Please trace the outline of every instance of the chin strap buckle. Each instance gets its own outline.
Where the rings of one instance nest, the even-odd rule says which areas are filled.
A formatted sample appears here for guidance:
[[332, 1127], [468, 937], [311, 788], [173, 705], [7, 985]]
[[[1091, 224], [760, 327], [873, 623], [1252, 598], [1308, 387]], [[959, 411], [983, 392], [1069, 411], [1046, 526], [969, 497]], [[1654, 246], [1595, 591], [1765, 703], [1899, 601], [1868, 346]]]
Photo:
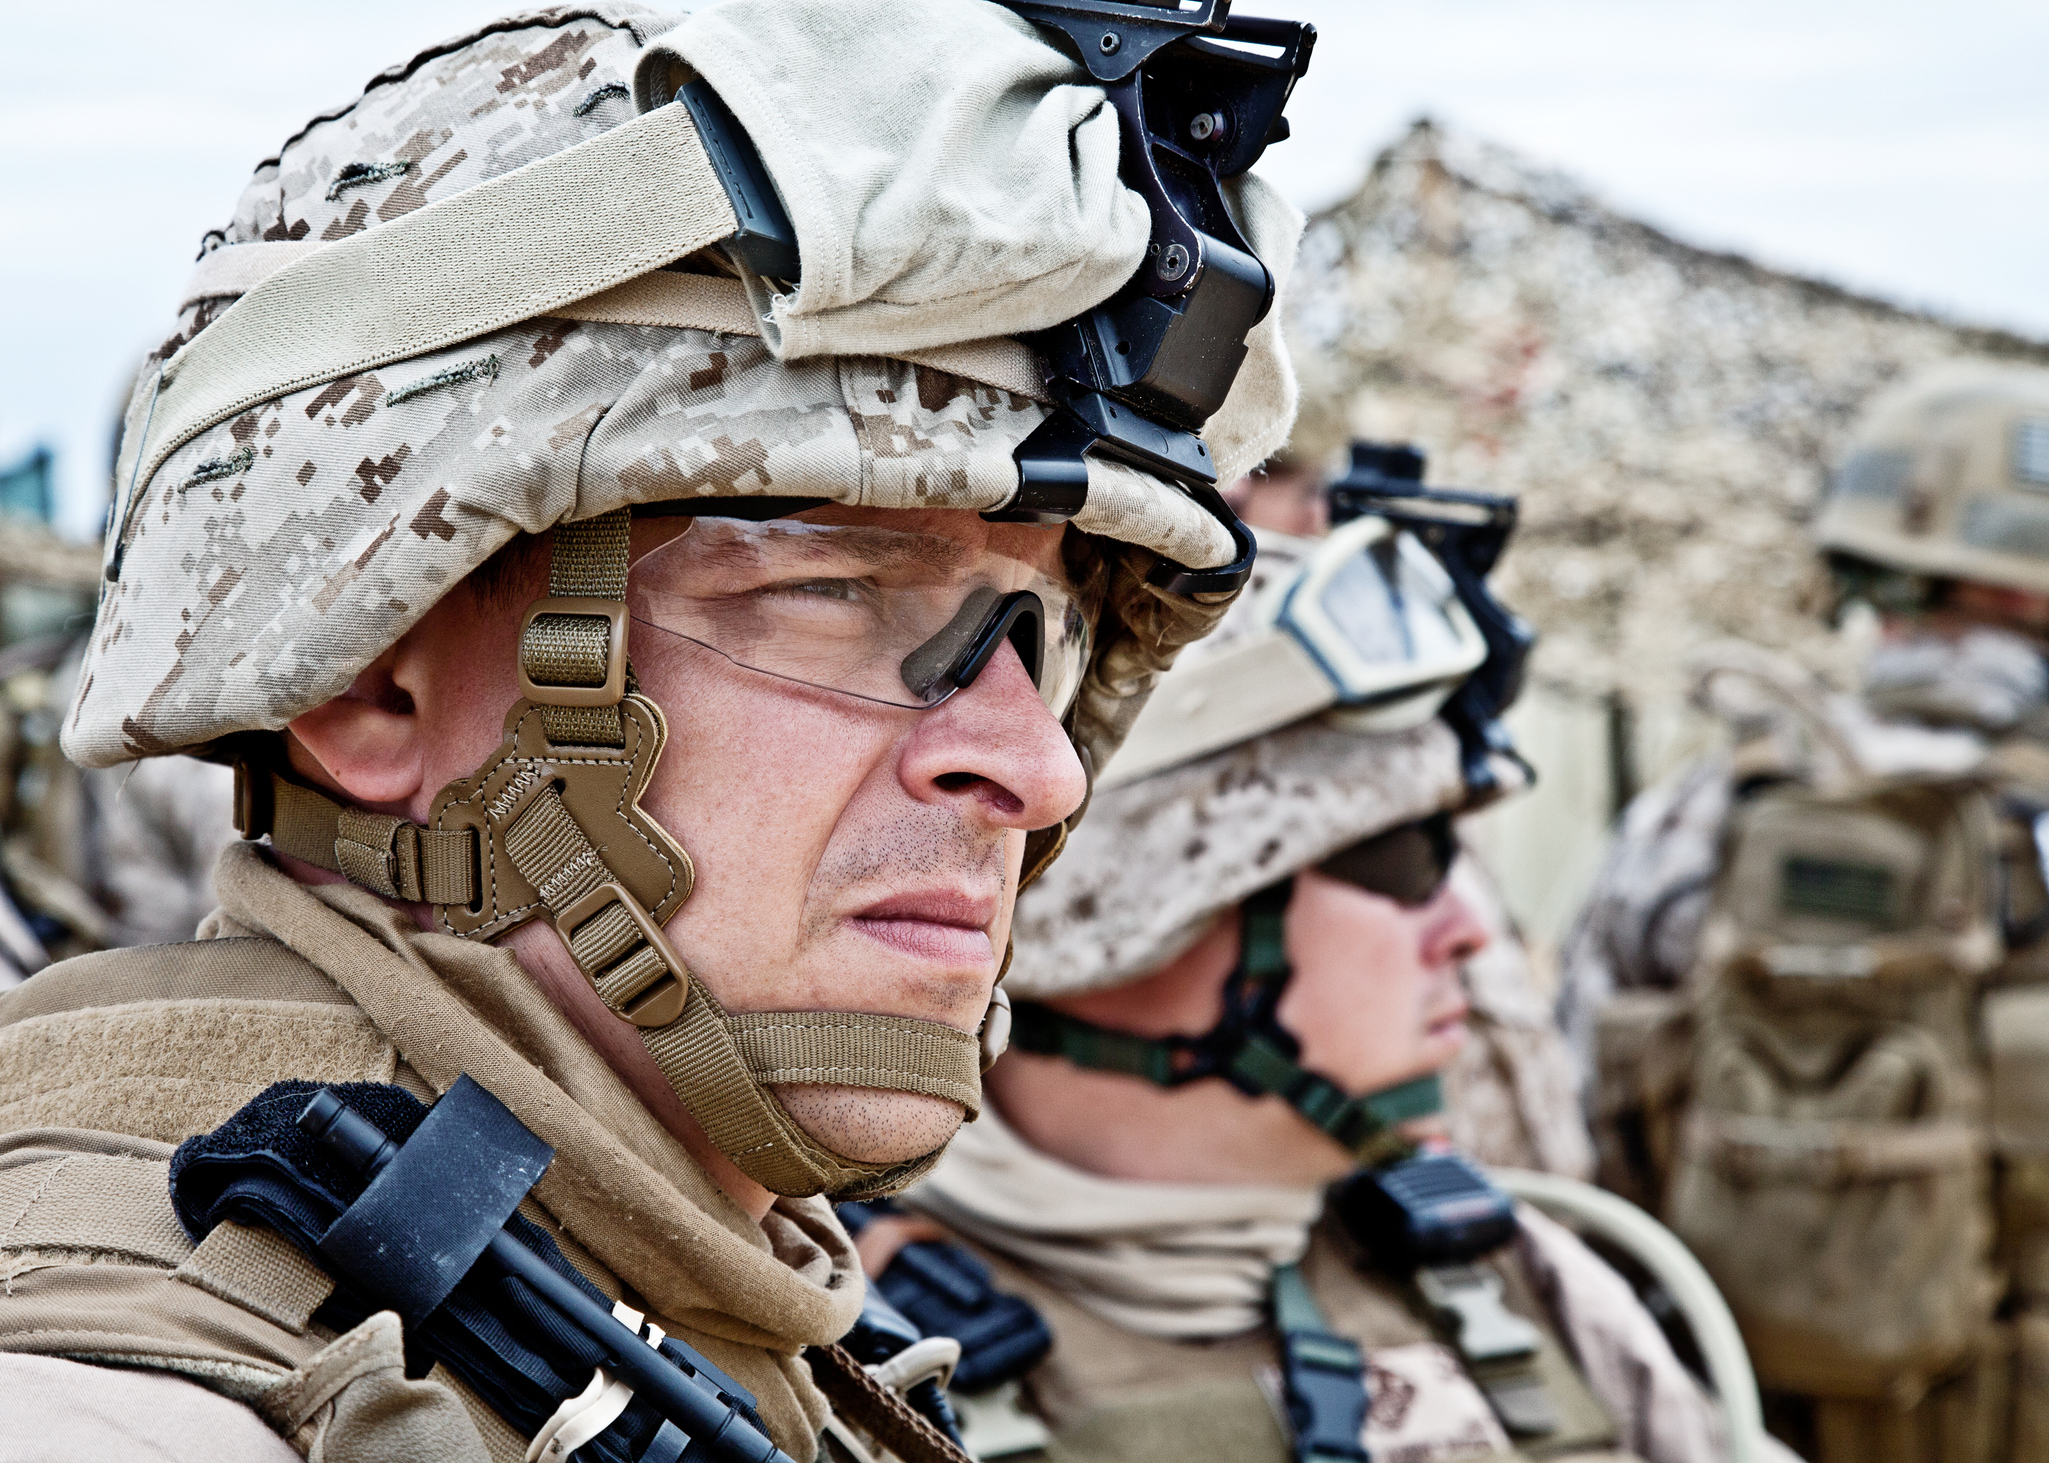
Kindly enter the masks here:
[[520, 636], [518, 677], [522, 696], [539, 707], [550, 742], [567, 745], [620, 747], [627, 738], [619, 706], [631, 685], [627, 636], [629, 621], [625, 600], [630, 562], [631, 510], [622, 508], [593, 518], [559, 524], [552, 531], [549, 594], [528, 607]]
[[590, 597], [552, 596], [536, 600], [527, 610], [521, 631], [517, 682], [523, 697], [538, 703], [574, 707], [612, 707], [624, 697], [626, 682], [628, 613], [624, 601]]
[[504, 849], [521, 876], [534, 887], [577, 965], [609, 1009], [637, 1027], [666, 1028], [682, 1015], [689, 993], [689, 971], [647, 909], [619, 881], [553, 786], [531, 797], [502, 833]]
[[606, 881], [558, 912], [556, 926], [607, 1007], [637, 1027], [660, 1029], [680, 1017], [688, 995], [688, 970], [646, 910], [619, 883]]

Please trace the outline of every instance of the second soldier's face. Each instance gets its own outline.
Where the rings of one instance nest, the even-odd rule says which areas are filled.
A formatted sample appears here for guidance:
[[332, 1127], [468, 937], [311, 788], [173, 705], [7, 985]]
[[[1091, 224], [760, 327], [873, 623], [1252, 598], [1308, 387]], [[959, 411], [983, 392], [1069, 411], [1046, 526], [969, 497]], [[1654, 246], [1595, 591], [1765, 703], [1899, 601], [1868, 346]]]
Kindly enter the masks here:
[[1458, 968], [1487, 938], [1472, 912], [1446, 881], [1428, 902], [1413, 909], [1311, 869], [1298, 875], [1285, 923], [1285, 938], [1294, 973], [1277, 1008], [1278, 1021], [1301, 1042], [1300, 1062], [1352, 1093], [1371, 1092], [1444, 1069], [1465, 1043], [1468, 1002]]

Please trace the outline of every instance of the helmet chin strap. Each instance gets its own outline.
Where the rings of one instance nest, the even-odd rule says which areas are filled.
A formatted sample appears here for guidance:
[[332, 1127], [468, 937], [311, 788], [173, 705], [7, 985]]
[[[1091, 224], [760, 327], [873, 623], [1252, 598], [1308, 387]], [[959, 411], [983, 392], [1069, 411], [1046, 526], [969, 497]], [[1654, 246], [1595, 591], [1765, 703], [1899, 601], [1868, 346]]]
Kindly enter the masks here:
[[979, 1116], [985, 1040], [996, 1035], [1007, 1000], [993, 1000], [984, 1038], [927, 1020], [838, 1011], [729, 1013], [670, 945], [661, 928], [692, 892], [690, 856], [639, 804], [669, 738], [661, 708], [637, 691], [626, 658], [630, 509], [554, 528], [549, 595], [528, 608], [519, 646], [522, 699], [507, 712], [504, 742], [475, 773], [441, 790], [424, 825], [352, 808], [271, 765], [247, 761], [237, 766], [237, 823], [246, 838], [270, 835], [276, 847], [389, 897], [431, 903], [441, 929], [466, 938], [492, 939], [536, 917], [549, 919], [585, 978], [615, 1016], [632, 1024], [671, 1085], [713, 1142], [746, 1174], [777, 1194], [866, 1198], [894, 1192], [924, 1175], [945, 1146], [901, 1163], [867, 1163], [835, 1152], [802, 1130], [770, 1089], [778, 1083], [836, 1084], [939, 1097]]
[[1202, 1035], [1147, 1038], [1110, 1030], [1036, 1002], [1018, 1001], [1014, 1013], [1011, 1042], [1019, 1050], [1062, 1057], [1080, 1067], [1137, 1076], [1169, 1089], [1208, 1077], [1221, 1078], [1247, 1095], [1276, 1095], [1365, 1164], [1380, 1164], [1406, 1155], [1413, 1146], [1399, 1131], [1401, 1124], [1443, 1111], [1441, 1082], [1434, 1073], [1359, 1096], [1348, 1096], [1336, 1084], [1298, 1064], [1300, 1042], [1277, 1022], [1277, 1006], [1292, 972], [1284, 952], [1283, 917], [1294, 887], [1291, 877], [1254, 894], [1244, 902], [1240, 958], [1224, 986], [1224, 1015]]

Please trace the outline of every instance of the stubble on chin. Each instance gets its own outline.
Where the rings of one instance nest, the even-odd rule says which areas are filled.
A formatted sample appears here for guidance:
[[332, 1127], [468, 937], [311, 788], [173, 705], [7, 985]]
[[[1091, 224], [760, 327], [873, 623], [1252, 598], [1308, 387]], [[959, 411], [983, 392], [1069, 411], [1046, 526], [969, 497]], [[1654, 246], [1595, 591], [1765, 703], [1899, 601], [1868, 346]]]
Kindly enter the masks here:
[[924, 1095], [829, 1084], [777, 1084], [772, 1090], [790, 1117], [811, 1137], [841, 1157], [861, 1162], [899, 1164], [925, 1155], [949, 1142], [965, 1117], [961, 1106], [943, 1099]]
[[[892, 894], [943, 882], [972, 889], [996, 886], [1010, 893], [1005, 834], [1000, 830], [977, 830], [948, 809], [921, 807], [901, 813], [843, 846], [830, 850], [813, 875], [800, 928], [804, 947], [822, 943], [839, 931], [848, 913]], [[774, 1089], [785, 1110], [814, 1139], [847, 1158], [868, 1162], [902, 1163], [934, 1150], [949, 1141], [965, 1116], [957, 1104], [933, 1097], [894, 1091], [823, 1084], [780, 1084]]]

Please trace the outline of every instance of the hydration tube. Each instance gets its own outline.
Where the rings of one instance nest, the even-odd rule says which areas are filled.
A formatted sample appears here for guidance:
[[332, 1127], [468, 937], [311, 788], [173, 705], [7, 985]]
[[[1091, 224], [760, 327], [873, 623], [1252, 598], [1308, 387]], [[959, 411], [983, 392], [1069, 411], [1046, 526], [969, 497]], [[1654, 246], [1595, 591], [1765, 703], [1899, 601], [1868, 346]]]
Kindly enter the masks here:
[[1640, 1207], [1594, 1185], [1557, 1175], [1517, 1169], [1490, 1168], [1489, 1176], [1511, 1195], [1610, 1240], [1640, 1261], [1668, 1290], [1698, 1341], [1724, 1418], [1730, 1463], [1762, 1463], [1766, 1457], [1761, 1407], [1754, 1373], [1736, 1322], [1710, 1276], [1678, 1237]]

